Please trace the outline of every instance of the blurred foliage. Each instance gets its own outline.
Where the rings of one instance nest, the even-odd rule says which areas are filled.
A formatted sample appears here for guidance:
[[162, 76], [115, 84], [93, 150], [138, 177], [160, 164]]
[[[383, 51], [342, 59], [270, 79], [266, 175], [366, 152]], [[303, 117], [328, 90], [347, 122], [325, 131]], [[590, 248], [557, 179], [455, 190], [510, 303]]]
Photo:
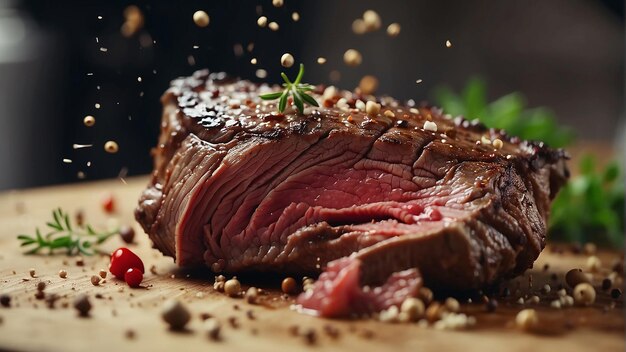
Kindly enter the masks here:
[[598, 173], [594, 157], [588, 154], [580, 161], [580, 175], [574, 178], [564, 186], [553, 202], [550, 222], [551, 236], [555, 239], [582, 243], [590, 241], [601, 244], [619, 247], [623, 246], [624, 240], [624, 214], [625, 208], [624, 191], [624, 176], [616, 162], [610, 164]]
[[[618, 247], [624, 244], [624, 175], [617, 162], [609, 164], [604, 170], [597, 171], [595, 157], [588, 155], [582, 159], [580, 166], [580, 174], [572, 179], [562, 189], [553, 202], [550, 223], [551, 238], [561, 241], [585, 243], [590, 242]], [[443, 108], [445, 112], [454, 115], [462, 115], [470, 119], [477, 118], [488, 127], [505, 129], [509, 134], [530, 140], [541, 140], [553, 147], [561, 147], [569, 145], [574, 139], [573, 130], [558, 125], [553, 113], [545, 108], [527, 108], [525, 97], [520, 93], [514, 92], [501, 97], [492, 102], [487, 102], [487, 91], [485, 82], [478, 78], [472, 78], [459, 95], [447, 87], [436, 88], [434, 94], [436, 103]]]
[[462, 115], [469, 119], [477, 118], [488, 127], [505, 129], [511, 135], [520, 137], [529, 140], [540, 140], [553, 147], [562, 147], [570, 144], [574, 137], [572, 130], [558, 125], [554, 114], [549, 110], [542, 107], [529, 109], [525, 97], [520, 93], [516, 92], [505, 95], [490, 103], [487, 102], [487, 91], [485, 82], [478, 78], [473, 78], [467, 84], [461, 93], [457, 94], [447, 87], [439, 87], [435, 89], [435, 102], [448, 113], [454, 115]]

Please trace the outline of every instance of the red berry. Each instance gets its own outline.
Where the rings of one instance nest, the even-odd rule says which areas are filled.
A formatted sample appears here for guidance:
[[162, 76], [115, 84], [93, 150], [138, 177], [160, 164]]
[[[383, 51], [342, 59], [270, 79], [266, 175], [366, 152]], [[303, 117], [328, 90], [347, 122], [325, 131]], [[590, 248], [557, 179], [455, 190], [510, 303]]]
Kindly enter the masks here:
[[143, 279], [143, 270], [138, 269], [133, 267], [127, 270], [124, 277], [126, 283], [131, 287], [139, 287]]
[[107, 213], [111, 213], [115, 211], [115, 203], [113, 195], [109, 194], [102, 200], [102, 204], [103, 210]]
[[143, 263], [141, 259], [134, 253], [130, 250], [123, 247], [118, 249], [112, 253], [109, 267], [109, 271], [119, 279], [124, 279], [125, 273], [131, 268], [135, 268], [139, 270], [143, 273], [145, 272]]

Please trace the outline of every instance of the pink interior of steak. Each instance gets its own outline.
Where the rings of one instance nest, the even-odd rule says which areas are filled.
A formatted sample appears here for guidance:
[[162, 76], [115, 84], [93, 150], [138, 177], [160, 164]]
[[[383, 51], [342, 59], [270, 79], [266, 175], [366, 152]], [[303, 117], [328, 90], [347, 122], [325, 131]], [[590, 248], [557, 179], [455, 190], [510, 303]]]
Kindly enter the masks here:
[[401, 305], [405, 298], [415, 296], [422, 283], [419, 271], [415, 268], [405, 270], [391, 274], [384, 284], [378, 287], [360, 286], [362, 262], [358, 259], [346, 257], [329, 263], [327, 268], [320, 276], [314, 287], [299, 296], [297, 301], [306, 313], [328, 317], [341, 317], [367, 314], [380, 311], [389, 307]]

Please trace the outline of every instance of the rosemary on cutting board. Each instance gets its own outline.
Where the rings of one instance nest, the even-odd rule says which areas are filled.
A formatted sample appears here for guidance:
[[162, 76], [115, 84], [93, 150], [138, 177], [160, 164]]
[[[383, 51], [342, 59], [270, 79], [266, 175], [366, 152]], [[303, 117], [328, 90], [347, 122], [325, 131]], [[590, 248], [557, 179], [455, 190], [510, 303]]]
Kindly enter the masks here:
[[94, 247], [101, 244], [114, 235], [118, 233], [118, 230], [106, 232], [99, 232], [94, 230], [92, 226], [88, 225], [81, 227], [77, 225], [73, 226], [70, 220], [68, 213], [64, 212], [60, 207], [52, 211], [52, 220], [46, 223], [46, 225], [50, 231], [43, 236], [39, 228], [36, 228], [34, 236], [21, 234], [16, 237], [21, 241], [21, 247], [31, 246], [31, 248], [24, 254], [35, 254], [44, 249], [48, 249], [51, 255], [55, 250], [66, 249], [68, 255], [80, 254], [87, 255], [94, 255]]
[[285, 89], [281, 92], [277, 92], [260, 95], [260, 98], [264, 100], [272, 100], [279, 99], [278, 110], [281, 114], [285, 110], [288, 98], [291, 95], [298, 111], [303, 114], [305, 103], [316, 107], [320, 106], [314, 98], [307, 94], [308, 91], [312, 91], [315, 87], [309, 84], [301, 83], [304, 72], [304, 65], [300, 63], [300, 68], [297, 76], [293, 83], [291, 82], [285, 73], [281, 71], [281, 76], [285, 83], [281, 84]]

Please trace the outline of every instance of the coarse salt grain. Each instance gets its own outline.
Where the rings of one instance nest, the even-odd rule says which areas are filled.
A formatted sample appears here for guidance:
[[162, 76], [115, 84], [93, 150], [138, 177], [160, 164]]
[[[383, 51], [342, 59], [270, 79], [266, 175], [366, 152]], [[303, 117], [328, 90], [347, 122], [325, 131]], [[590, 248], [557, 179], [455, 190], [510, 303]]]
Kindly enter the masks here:
[[366, 104], [366, 111], [368, 115], [375, 115], [379, 113], [381, 108], [381, 105], [373, 101], [368, 101]]
[[437, 125], [435, 122], [429, 121], [425, 121], [424, 124], [423, 129], [429, 131], [436, 132], [437, 130]]

